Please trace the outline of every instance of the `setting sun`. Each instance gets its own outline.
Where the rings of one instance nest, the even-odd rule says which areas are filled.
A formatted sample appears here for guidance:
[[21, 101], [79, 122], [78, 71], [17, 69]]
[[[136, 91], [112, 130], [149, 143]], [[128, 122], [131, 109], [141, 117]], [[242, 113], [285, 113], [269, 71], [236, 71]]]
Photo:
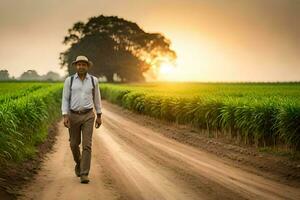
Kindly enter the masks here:
[[169, 63], [163, 63], [162, 65], [161, 63], [160, 70], [160, 74], [169, 74], [173, 72], [174, 70], [174, 65], [173, 65]]
[[165, 62], [161, 64], [159, 68], [158, 79], [156, 80], [165, 81], [172, 81], [176, 80], [176, 66], [174, 64], [167, 62]]

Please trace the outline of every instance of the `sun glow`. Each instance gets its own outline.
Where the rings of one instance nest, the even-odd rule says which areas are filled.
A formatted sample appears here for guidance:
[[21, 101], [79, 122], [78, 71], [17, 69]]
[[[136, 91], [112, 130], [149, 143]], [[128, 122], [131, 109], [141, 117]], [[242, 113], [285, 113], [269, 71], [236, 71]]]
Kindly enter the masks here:
[[160, 65], [160, 74], [169, 74], [173, 72], [174, 70], [174, 65], [173, 65], [169, 63], [164, 63]]
[[165, 80], [167, 81], [174, 80], [173, 74], [174, 74], [176, 68], [175, 67], [172, 63], [165, 62], [161, 64], [159, 68], [159, 80]]

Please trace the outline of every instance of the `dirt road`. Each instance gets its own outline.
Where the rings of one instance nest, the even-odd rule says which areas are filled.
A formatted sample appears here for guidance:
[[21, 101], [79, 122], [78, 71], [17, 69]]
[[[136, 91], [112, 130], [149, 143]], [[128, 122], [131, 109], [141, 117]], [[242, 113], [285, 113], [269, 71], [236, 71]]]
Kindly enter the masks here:
[[79, 179], [74, 174], [74, 165], [68, 142], [68, 133], [61, 120], [59, 127], [59, 131], [53, 153], [49, 154], [44, 162], [41, 170], [33, 181], [22, 190], [23, 196], [19, 199], [73, 199], [98, 199], [149, 199], [153, 200], [164, 199], [267, 199], [300, 199], [300, 189], [291, 187], [228, 165], [216, 156], [199, 150], [194, 147], [189, 146], [163, 136], [152, 129], [143, 126], [115, 112], [108, 103], [104, 102], [103, 117], [103, 124], [99, 129], [95, 129], [93, 137], [92, 164], [90, 175], [91, 183], [86, 185], [79, 183]]

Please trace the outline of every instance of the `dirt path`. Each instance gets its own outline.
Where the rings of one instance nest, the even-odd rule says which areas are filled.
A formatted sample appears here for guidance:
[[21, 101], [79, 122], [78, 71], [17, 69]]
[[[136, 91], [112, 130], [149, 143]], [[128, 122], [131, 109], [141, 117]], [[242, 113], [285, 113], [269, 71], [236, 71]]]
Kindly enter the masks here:
[[216, 156], [168, 138], [117, 113], [112, 109], [110, 104], [105, 102], [103, 112], [103, 124], [100, 129], [95, 130], [93, 138], [92, 161], [90, 176], [91, 182], [87, 185], [80, 184], [73, 171], [74, 165], [68, 142], [68, 133], [60, 121], [58, 138], [54, 148], [54, 152], [49, 154], [36, 178], [22, 191], [24, 195], [21, 199], [122, 199], [216, 199], [300, 199], [300, 189], [291, 187], [228, 165]]

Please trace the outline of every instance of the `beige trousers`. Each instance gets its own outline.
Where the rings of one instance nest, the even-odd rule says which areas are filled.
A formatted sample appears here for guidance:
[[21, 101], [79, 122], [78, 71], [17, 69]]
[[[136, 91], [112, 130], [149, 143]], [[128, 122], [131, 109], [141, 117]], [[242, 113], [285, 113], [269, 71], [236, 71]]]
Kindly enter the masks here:
[[[92, 139], [95, 116], [95, 115], [92, 109], [89, 113], [81, 114], [69, 113], [70, 124], [69, 133], [70, 138], [69, 138], [71, 150], [73, 155], [74, 160], [76, 163], [80, 163], [81, 175], [88, 175], [90, 170], [91, 158]], [[79, 146], [81, 142], [81, 136], [82, 138], [82, 157], [81, 155], [80, 148]]]

